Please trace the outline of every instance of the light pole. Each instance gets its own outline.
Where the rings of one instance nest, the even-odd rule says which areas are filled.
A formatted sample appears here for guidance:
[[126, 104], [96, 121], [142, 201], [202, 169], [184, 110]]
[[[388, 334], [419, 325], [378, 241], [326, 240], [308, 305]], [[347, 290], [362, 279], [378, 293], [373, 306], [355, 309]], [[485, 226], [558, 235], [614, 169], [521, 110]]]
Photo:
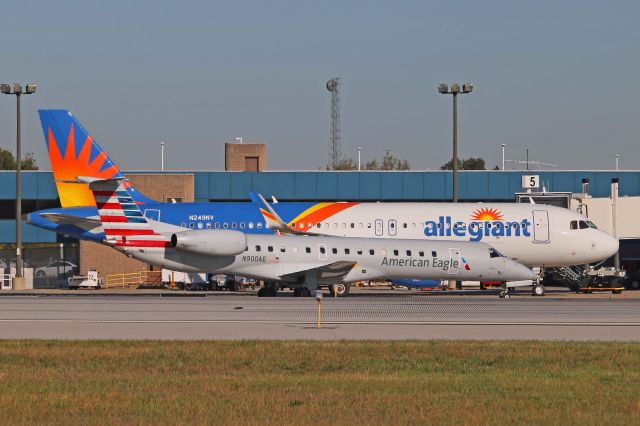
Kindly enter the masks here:
[[438, 85], [438, 90], [440, 94], [453, 94], [453, 153], [452, 157], [453, 183], [453, 191], [452, 198], [453, 202], [458, 202], [458, 167], [457, 160], [458, 162], [457, 147], [457, 97], [459, 93], [472, 93], [474, 86], [472, 83], [463, 83], [462, 90], [459, 83], [451, 84], [450, 88], [445, 82]]
[[161, 142], [161, 171], [164, 171], [164, 149], [165, 143], [163, 142]]
[[502, 150], [502, 171], [506, 170], [505, 169], [505, 150], [506, 144], [502, 143], [504, 144], [501, 144]]
[[357, 148], [358, 152], [358, 171], [361, 171], [361, 152], [362, 148], [360, 147]]
[[[26, 84], [24, 92], [21, 84], [13, 84], [12, 86], [8, 84], [0, 84], [0, 92], [7, 95], [12, 94], [16, 96], [17, 133], [16, 134], [16, 278], [22, 279], [23, 275], [22, 246], [21, 189], [21, 125], [20, 98], [22, 94], [33, 94], [36, 90], [36, 84]], [[23, 283], [21, 279], [17, 286], [22, 287]]]

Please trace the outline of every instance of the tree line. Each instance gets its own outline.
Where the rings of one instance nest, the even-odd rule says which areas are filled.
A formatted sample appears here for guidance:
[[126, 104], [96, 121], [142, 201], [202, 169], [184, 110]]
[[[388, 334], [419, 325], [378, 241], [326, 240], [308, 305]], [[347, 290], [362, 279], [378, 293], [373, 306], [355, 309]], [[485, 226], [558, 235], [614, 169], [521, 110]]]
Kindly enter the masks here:
[[[16, 170], [16, 160], [14, 154], [10, 151], [4, 148], [0, 148], [0, 170]], [[33, 153], [28, 153], [24, 155], [21, 161], [21, 170], [38, 170], [39, 168], [36, 161]]]
[[[406, 160], [396, 158], [388, 150], [381, 161], [374, 159], [367, 162], [362, 165], [362, 170], [410, 170], [410, 163]], [[484, 159], [480, 157], [470, 157], [465, 159], [457, 159], [458, 170], [486, 170], [486, 163]], [[334, 169], [328, 164], [326, 170], [357, 170], [357, 163], [352, 157], [343, 156]], [[442, 170], [453, 170], [453, 160], [450, 160], [439, 168]], [[498, 165], [492, 170], [499, 170]]]

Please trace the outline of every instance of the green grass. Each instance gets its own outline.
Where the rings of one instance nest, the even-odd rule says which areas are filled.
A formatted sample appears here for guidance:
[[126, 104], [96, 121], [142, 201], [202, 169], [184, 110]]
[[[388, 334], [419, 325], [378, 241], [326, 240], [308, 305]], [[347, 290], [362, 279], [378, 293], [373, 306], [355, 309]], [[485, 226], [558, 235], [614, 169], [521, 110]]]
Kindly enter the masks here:
[[59, 424], [164, 424], [168, 423], [277, 424], [337, 423], [342, 424], [494, 424], [511, 423], [544, 424], [640, 424], [640, 344], [630, 343], [496, 342], [405, 341], [401, 342], [302, 341], [290, 342], [243, 342], [0, 341], [0, 417], [2, 424], [48, 423]]

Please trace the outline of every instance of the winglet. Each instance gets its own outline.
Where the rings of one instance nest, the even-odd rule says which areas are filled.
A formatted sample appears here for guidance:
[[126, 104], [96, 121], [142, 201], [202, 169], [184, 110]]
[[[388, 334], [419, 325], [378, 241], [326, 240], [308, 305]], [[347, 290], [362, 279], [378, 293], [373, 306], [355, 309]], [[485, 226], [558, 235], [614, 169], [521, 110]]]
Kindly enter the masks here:
[[284, 228], [288, 228], [287, 224], [283, 221], [275, 211], [268, 203], [261, 194], [254, 192], [250, 192], [249, 195], [252, 201], [257, 205], [267, 224], [271, 228], [278, 230], [284, 230]]
[[289, 225], [284, 221], [282, 219], [268, 203], [261, 194], [254, 192], [248, 192], [251, 199], [258, 207], [268, 227], [277, 232], [302, 235], [316, 235], [308, 232], [298, 231], [289, 227]]

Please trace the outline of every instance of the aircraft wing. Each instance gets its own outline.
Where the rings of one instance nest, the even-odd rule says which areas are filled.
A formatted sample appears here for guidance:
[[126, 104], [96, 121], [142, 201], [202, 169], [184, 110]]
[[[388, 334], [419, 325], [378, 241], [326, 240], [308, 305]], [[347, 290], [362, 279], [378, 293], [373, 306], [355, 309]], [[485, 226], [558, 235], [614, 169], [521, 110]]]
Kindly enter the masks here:
[[281, 276], [282, 279], [287, 280], [302, 278], [310, 273], [315, 275], [319, 284], [324, 284], [324, 285], [342, 282], [356, 264], [355, 262], [341, 261], [336, 261], [322, 266], [309, 268], [302, 265], [298, 268], [292, 267], [293, 270], [287, 271]]
[[102, 224], [100, 220], [91, 218], [69, 215], [62, 213], [55, 213], [52, 212], [48, 213], [40, 213], [39, 215], [44, 218], [59, 225], [72, 225], [87, 231], [91, 231], [97, 228], [100, 228]]
[[277, 232], [290, 234], [303, 235], [317, 235], [317, 234], [293, 229], [284, 221], [280, 217], [264, 198], [261, 194], [254, 192], [249, 193], [251, 199], [258, 207], [268, 226]]

